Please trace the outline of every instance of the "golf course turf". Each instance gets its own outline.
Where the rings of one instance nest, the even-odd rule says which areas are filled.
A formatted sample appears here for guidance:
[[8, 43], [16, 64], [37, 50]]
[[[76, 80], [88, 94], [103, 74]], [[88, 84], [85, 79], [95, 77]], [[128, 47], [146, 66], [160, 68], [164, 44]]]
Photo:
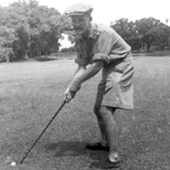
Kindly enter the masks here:
[[[89, 167], [92, 162], [103, 160], [107, 157], [107, 152], [95, 152], [85, 150], [85, 144], [88, 142], [96, 142], [100, 140], [100, 135], [95, 115], [93, 113], [93, 105], [95, 98], [97, 86], [100, 79], [101, 73], [99, 73], [93, 78], [83, 84], [81, 89], [70, 103], [64, 106], [56, 118], [44, 134], [25, 160], [23, 164], [13, 167], [9, 166], [12, 161], [20, 162], [25, 153], [31, 146], [55, 113], [63, 101], [63, 94], [72, 78], [76, 65], [73, 60], [52, 60], [47, 62], [31, 61], [27, 62], [5, 63], [0, 63], [0, 159], [0, 170], [61, 170], [96, 170]], [[134, 110], [117, 110], [116, 114], [120, 129], [120, 154], [123, 162], [121, 170], [170, 170], [170, 102], [170, 57], [147, 57], [135, 57], [134, 94]]]

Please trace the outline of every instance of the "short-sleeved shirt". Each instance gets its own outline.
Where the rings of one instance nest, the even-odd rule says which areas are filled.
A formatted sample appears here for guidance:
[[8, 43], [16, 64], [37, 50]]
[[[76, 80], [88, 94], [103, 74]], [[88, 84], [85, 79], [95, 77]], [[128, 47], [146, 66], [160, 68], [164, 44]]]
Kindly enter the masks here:
[[134, 70], [133, 59], [130, 52], [131, 51], [131, 47], [110, 27], [102, 25], [98, 25], [91, 22], [91, 28], [89, 36], [87, 39], [82, 36], [76, 42], [75, 46], [77, 53], [77, 57], [75, 61], [78, 65], [85, 66], [92, 63], [97, 60], [102, 60], [105, 64], [103, 68], [102, 74], [102, 78], [98, 86], [97, 95], [95, 105], [103, 105], [117, 108], [128, 109], [133, 109], [133, 76]]
[[125, 58], [130, 51], [131, 51], [131, 47], [114, 31], [111, 27], [104, 25], [100, 24], [100, 25], [93, 23], [91, 23], [91, 27], [89, 37], [86, 39], [85, 37], [81, 36], [75, 45], [75, 48], [77, 52], [77, 57], [75, 60], [76, 63], [80, 65], [87, 66], [85, 65], [91, 64], [96, 60], [102, 60], [107, 64], [108, 64], [122, 58]]

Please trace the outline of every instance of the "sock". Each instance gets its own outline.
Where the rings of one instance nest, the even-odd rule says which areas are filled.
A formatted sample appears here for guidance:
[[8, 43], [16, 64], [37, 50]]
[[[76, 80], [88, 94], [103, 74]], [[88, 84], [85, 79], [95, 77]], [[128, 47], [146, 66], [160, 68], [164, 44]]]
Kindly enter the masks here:
[[118, 153], [114, 153], [116, 154], [109, 155], [109, 160], [112, 162], [118, 162], [120, 159], [118, 155]]

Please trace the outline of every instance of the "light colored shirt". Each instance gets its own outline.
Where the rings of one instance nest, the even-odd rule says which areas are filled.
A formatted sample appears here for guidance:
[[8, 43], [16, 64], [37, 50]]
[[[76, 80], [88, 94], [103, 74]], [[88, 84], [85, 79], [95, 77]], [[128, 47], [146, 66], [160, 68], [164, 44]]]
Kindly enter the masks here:
[[92, 63], [97, 60], [103, 60], [105, 63], [105, 65], [116, 61], [122, 58], [122, 59], [127, 57], [131, 50], [131, 48], [121, 37], [121, 36], [116, 33], [111, 27], [104, 25], [100, 24], [100, 25], [93, 23], [91, 23], [91, 27], [89, 36], [90, 37], [86, 38], [82, 36], [79, 38], [75, 44], [75, 48], [77, 53], [77, 57], [75, 60], [76, 63], [80, 65], [85, 66]]

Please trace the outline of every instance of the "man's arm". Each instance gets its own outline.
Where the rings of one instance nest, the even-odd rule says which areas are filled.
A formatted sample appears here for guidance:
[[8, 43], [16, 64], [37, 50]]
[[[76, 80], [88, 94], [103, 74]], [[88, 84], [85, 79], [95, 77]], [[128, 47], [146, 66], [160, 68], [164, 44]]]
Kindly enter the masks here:
[[76, 74], [75, 74], [73, 79], [69, 86], [70, 91], [74, 91], [77, 92], [79, 90], [82, 83], [96, 75], [103, 67], [104, 63], [103, 61], [96, 61], [86, 69], [87, 68], [83, 66], [79, 66], [77, 71]]
[[74, 77], [68, 88], [65, 93], [65, 98], [66, 102], [69, 102], [73, 97], [74, 99], [74, 97], [76, 93], [80, 88], [82, 83], [91, 78], [95, 75], [103, 68], [104, 62], [102, 61], [96, 61], [86, 69], [86, 66], [81, 66], [79, 65], [74, 75]]

